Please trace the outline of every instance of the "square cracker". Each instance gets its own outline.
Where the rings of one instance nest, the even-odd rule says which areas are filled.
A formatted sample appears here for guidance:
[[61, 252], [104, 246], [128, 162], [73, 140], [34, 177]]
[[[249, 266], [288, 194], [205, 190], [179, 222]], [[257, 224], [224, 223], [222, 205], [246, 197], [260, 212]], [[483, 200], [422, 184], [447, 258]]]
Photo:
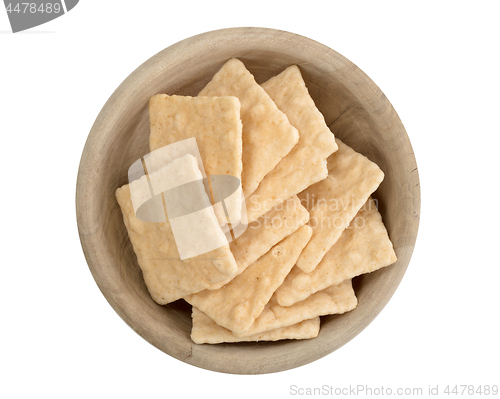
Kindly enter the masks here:
[[214, 344], [228, 342], [272, 341], [287, 339], [307, 339], [314, 338], [319, 334], [320, 324], [320, 317], [302, 321], [297, 324], [244, 337], [237, 337], [229, 330], [220, 326], [212, 320], [206, 315], [195, 307], [193, 307], [192, 315], [193, 327], [192, 325], [191, 339], [197, 344], [205, 344], [203, 343]]
[[[277, 206], [257, 220], [251, 223], [243, 234], [234, 241], [230, 243], [230, 249], [234, 256], [238, 267], [237, 275], [241, 274], [249, 265], [253, 263], [272, 248], [276, 244], [294, 232], [309, 221], [309, 214], [305, 207], [302, 206], [297, 196], [293, 196]], [[232, 278], [208, 288], [211, 289], [217, 289], [229, 282]]]
[[377, 189], [384, 177], [382, 170], [374, 163], [364, 156], [358, 153], [338, 139], [336, 139], [338, 150], [328, 158], [328, 174], [327, 178], [309, 187], [297, 196], [309, 211], [311, 216], [309, 224], [313, 231], [312, 237], [297, 261], [297, 266], [306, 273], [312, 272], [327, 252], [337, 241], [345, 229], [361, 208], [367, 201], [370, 195]]
[[312, 273], [304, 273], [299, 267], [294, 267], [283, 283], [276, 292], [278, 303], [282, 306], [290, 306], [327, 287], [362, 274], [371, 272], [396, 262], [397, 258], [380, 214], [376, 208], [374, 201], [370, 198], [340, 237], [336, 244], [330, 249]]
[[183, 298], [189, 303], [202, 311], [218, 324], [238, 334], [247, 332], [255, 320], [261, 313], [275, 291], [281, 284], [295, 263], [300, 253], [311, 236], [311, 230], [309, 226], [305, 225], [276, 245], [267, 253], [251, 265], [240, 275], [218, 290], [207, 290]]
[[329, 287], [313, 294], [304, 300], [287, 307], [280, 306], [277, 301], [275, 294], [266, 306], [261, 314], [255, 321], [247, 332], [237, 336], [244, 337], [254, 335], [267, 331], [290, 326], [315, 317], [331, 314], [341, 314], [354, 309], [357, 305], [357, 299], [354, 292], [351, 279], [348, 279], [338, 285]]
[[[227, 279], [236, 273], [237, 267], [235, 260], [227, 244], [211, 251], [185, 260], [181, 260], [170, 222], [164, 213], [164, 222], [145, 222], [137, 218], [131, 196], [131, 191], [142, 190], [149, 185], [144, 182], [147, 176], [143, 176], [139, 179], [117, 189], [115, 195], [122, 212], [127, 231], [148, 289], [153, 299], [160, 304], [166, 304], [181, 298], [187, 295], [201, 291], [212, 285]], [[155, 173], [161, 173], [163, 177], [171, 182], [163, 182], [168, 186], [176, 186], [191, 181], [199, 181], [201, 186], [201, 176], [196, 159], [190, 154], [171, 162]], [[207, 217], [212, 219], [212, 229], [206, 233], [215, 235], [220, 234], [225, 239], [216, 219], [211, 206], [202, 211], [208, 212]], [[144, 199], [148, 196], [145, 192]]]
[[289, 197], [302, 191], [311, 185], [327, 177], [326, 159], [338, 149], [333, 134], [326, 124], [323, 115], [316, 107], [313, 100], [310, 96], [298, 67], [293, 65], [261, 85], [274, 101], [280, 110], [286, 114], [291, 124], [298, 129], [300, 137], [298, 143], [290, 152], [262, 181], [257, 189], [246, 203], [249, 221], [255, 220], [277, 204]]
[[[205, 171], [208, 176], [219, 175], [228, 175], [236, 177], [241, 181], [242, 167], [242, 126], [240, 118], [240, 103], [236, 97], [195, 97], [160, 94], [151, 97], [149, 103], [150, 131], [150, 150], [154, 151], [160, 148], [186, 139], [194, 137], [198, 146]], [[240, 220], [241, 212], [242, 192], [240, 188], [237, 192], [225, 201], [231, 223]], [[221, 209], [216, 209], [218, 218], [221, 223], [226, 222]]]
[[261, 180], [277, 165], [280, 160], [290, 152], [299, 139], [299, 135], [296, 128], [291, 125], [287, 117], [276, 105], [262, 87], [257, 84], [253, 76], [246, 68], [242, 62], [236, 59], [230, 59], [222, 67], [213, 78], [198, 95], [203, 96], [236, 96], [241, 102], [241, 119], [243, 126], [243, 162], [242, 185], [245, 198], [249, 196], [257, 187]]

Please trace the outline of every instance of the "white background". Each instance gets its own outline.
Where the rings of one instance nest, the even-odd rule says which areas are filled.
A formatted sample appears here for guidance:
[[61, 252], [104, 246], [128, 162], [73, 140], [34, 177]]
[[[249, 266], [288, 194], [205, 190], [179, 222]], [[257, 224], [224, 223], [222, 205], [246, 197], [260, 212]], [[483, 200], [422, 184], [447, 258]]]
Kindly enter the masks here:
[[[11, 34], [6, 13], [0, 8], [0, 92], [1, 191], [0, 364], [0, 398], [137, 398], [203, 397], [210, 393], [222, 398], [289, 397], [292, 383], [301, 388], [366, 384], [372, 387], [423, 387], [439, 385], [441, 393], [448, 384], [500, 384], [499, 341], [499, 196], [500, 32], [497, 2], [338, 2], [206, 1], [202, 2], [154, 1], [83, 0], [69, 14], [24, 33]], [[239, 26], [257, 26], [286, 30], [312, 38], [340, 52], [367, 73], [389, 98], [405, 125], [417, 157], [422, 189], [421, 223], [416, 248], [407, 273], [392, 300], [371, 325], [341, 349], [309, 365], [281, 373], [252, 376], [229, 375], [203, 370], [169, 357], [138, 336], [115, 313], [99, 291], [87, 267], [77, 233], [74, 200], [79, 160], [89, 131], [104, 102], [129, 73], [154, 54], [177, 41], [210, 30]]]

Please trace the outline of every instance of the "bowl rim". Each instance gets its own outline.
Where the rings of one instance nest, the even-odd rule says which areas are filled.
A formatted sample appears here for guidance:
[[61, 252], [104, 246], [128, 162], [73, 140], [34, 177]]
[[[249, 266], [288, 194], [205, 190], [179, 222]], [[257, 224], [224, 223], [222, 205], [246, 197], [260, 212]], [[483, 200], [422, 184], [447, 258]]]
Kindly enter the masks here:
[[[372, 80], [354, 64], [332, 49], [312, 39], [286, 31], [268, 28], [246, 27], [237, 27], [209, 31], [187, 38], [168, 47], [154, 55], [133, 71], [116, 89], [101, 109], [91, 129], [82, 152], [76, 184], [76, 208], [78, 232], [85, 257], [93, 277], [107, 301], [123, 320], [141, 336], [154, 346], [173, 357], [198, 367], [219, 372], [241, 374], [257, 374], [283, 371], [307, 364], [331, 353], [351, 340], [370, 324], [387, 304], [399, 285], [408, 266], [415, 244], [418, 231], [418, 221], [420, 213], [420, 191], [418, 169], [414, 170], [413, 181], [418, 183], [411, 188], [412, 202], [412, 210], [417, 219], [414, 237], [409, 237], [407, 244], [407, 260], [399, 266], [397, 282], [389, 287], [368, 317], [351, 327], [349, 336], [329, 346], [320, 353], [314, 350], [307, 355], [277, 360], [267, 367], [258, 362], [250, 364], [246, 369], [232, 370], [226, 365], [221, 365], [211, 360], [207, 350], [201, 350], [193, 343], [190, 351], [187, 355], [162, 344], [149, 337], [127, 311], [116, 295], [110, 293], [102, 282], [103, 276], [97, 266], [94, 252], [97, 243], [88, 236], [93, 227], [88, 223], [86, 201], [84, 193], [91, 178], [89, 171], [94, 155], [103, 139], [105, 128], [105, 119], [129, 85], [146, 78], [146, 74], [161, 68], [161, 62], [169, 57], [187, 49], [195, 50], [208, 42], [226, 37], [228, 35], [252, 35], [267, 39], [279, 37], [282, 41], [299, 41], [305, 45], [315, 47], [351, 66], [353, 74], [364, 81], [373, 90], [383, 93]], [[392, 116], [400, 126], [405, 144], [411, 152], [409, 156], [416, 165], [415, 157], [407, 133], [391, 103], [387, 99], [387, 105], [392, 111]], [[206, 348], [216, 346], [210, 345], [201, 345]], [[311, 342], [319, 338], [300, 342]], [[222, 351], [213, 351], [219, 355]], [[314, 348], [309, 344], [309, 348]]]

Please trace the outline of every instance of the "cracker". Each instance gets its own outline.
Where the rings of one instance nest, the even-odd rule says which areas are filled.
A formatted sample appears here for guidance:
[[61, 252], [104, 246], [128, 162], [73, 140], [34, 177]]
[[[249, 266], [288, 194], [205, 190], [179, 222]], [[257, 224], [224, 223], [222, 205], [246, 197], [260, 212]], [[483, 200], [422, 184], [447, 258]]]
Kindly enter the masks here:
[[258, 334], [267, 331], [294, 325], [302, 321], [329, 314], [341, 314], [354, 309], [357, 305], [357, 300], [352, 285], [352, 281], [348, 279], [338, 285], [329, 287], [316, 293], [311, 295], [307, 298], [288, 307], [279, 306], [275, 294], [270, 300], [259, 317], [255, 321], [247, 332], [238, 336], [244, 337]]
[[251, 265], [242, 273], [223, 287], [217, 290], [206, 290], [194, 295], [186, 296], [185, 300], [202, 311], [218, 324], [238, 334], [248, 331], [255, 320], [261, 313], [275, 291], [281, 284], [295, 263], [300, 253], [311, 236], [311, 228], [305, 225], [276, 245], [267, 253]]
[[[240, 104], [238, 99], [234, 97], [194, 97], [159, 94], [151, 97], [149, 103], [149, 111], [151, 131], [150, 136], [150, 150], [154, 151], [160, 148], [186, 139], [194, 137], [198, 146], [205, 171], [208, 176], [220, 175], [233, 176], [241, 180], [242, 166], [242, 126], [240, 118]], [[237, 222], [241, 217], [242, 192], [240, 187], [231, 197], [226, 199], [225, 203], [230, 222]], [[227, 221], [221, 208], [216, 208], [217, 216], [221, 224]]]
[[304, 273], [299, 267], [294, 267], [283, 283], [276, 292], [278, 303], [282, 306], [290, 306], [327, 287], [362, 274], [371, 272], [394, 263], [397, 258], [380, 214], [376, 208], [374, 201], [370, 198], [340, 237], [336, 244], [330, 249], [312, 273]]
[[192, 325], [191, 339], [197, 344], [205, 344], [203, 343], [214, 344], [228, 342], [272, 341], [287, 339], [307, 339], [314, 338], [319, 334], [320, 324], [320, 318], [318, 317], [309, 320], [305, 320], [293, 325], [244, 337], [237, 337], [229, 330], [220, 326], [212, 320], [206, 315], [195, 307], [193, 307], [192, 315], [193, 327]]
[[[148, 289], [153, 299], [160, 304], [166, 304], [181, 298], [187, 295], [201, 291], [212, 285], [225, 280], [236, 273], [237, 266], [226, 239], [225, 245], [211, 251], [185, 260], [181, 260], [172, 229], [172, 225], [163, 212], [165, 222], [145, 222], [137, 218], [131, 198], [131, 188], [140, 190], [148, 187], [146, 175], [141, 178], [116, 190], [116, 197], [122, 211], [125, 224], [127, 231]], [[186, 155], [171, 162], [155, 173], [160, 173], [164, 179], [162, 189], [181, 185], [188, 182], [197, 182], [201, 185], [201, 173], [198, 168], [196, 159], [190, 155]], [[220, 240], [224, 241], [225, 237], [220, 228], [212, 208], [209, 206], [198, 213], [207, 221], [211, 223], [207, 229], [199, 229], [197, 233], [205, 234], [209, 237], [218, 236]], [[206, 194], [201, 186], [198, 191]]]
[[280, 160], [290, 152], [299, 139], [297, 129], [290, 124], [286, 115], [278, 109], [267, 93], [256, 83], [252, 74], [247, 70], [242, 62], [236, 59], [230, 59], [222, 67], [204, 89], [200, 92], [198, 96], [236, 96], [241, 102], [241, 120], [243, 124], [243, 162], [242, 185], [245, 198], [249, 196], [255, 190], [262, 179], [277, 165]]
[[[293, 196], [277, 206], [256, 221], [250, 224], [245, 232], [237, 240], [230, 243], [230, 248], [235, 258], [238, 268], [236, 275], [240, 274], [250, 265], [271, 249], [276, 244], [305, 224], [309, 219], [309, 214], [304, 206], [302, 206], [297, 196]], [[221, 283], [215, 285], [208, 289], [218, 289], [230, 281], [229, 279]]]
[[255, 220], [277, 204], [289, 197], [302, 191], [311, 185], [327, 177], [326, 158], [337, 150], [334, 136], [326, 124], [323, 116], [314, 103], [308, 92], [298, 67], [294, 65], [261, 85], [280, 109], [286, 114], [291, 124], [298, 129], [300, 136], [298, 143], [290, 152], [262, 181], [257, 189], [247, 202], [247, 214], [250, 221]]
[[361, 208], [367, 201], [369, 197], [378, 187], [383, 180], [384, 174], [377, 165], [364, 156], [358, 153], [338, 139], [336, 139], [338, 150], [328, 158], [328, 174], [327, 178], [309, 187], [297, 196], [309, 211], [311, 216], [309, 224], [313, 231], [312, 237], [297, 261], [297, 266], [306, 273], [313, 271], [327, 252], [337, 241], [345, 229]]

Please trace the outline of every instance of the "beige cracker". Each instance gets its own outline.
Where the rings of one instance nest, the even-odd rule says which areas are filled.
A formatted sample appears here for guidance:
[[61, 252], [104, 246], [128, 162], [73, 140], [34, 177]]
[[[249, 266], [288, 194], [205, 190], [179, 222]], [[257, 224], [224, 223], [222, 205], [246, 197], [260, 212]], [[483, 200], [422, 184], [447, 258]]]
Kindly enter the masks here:
[[[242, 166], [242, 126], [240, 118], [240, 103], [236, 97], [194, 97], [159, 94], [150, 98], [149, 111], [151, 131], [150, 136], [150, 150], [153, 151], [165, 146], [190, 138], [194, 137], [198, 146], [205, 171], [207, 175], [228, 175], [233, 176], [241, 180]], [[241, 211], [241, 189], [226, 201], [227, 210], [231, 221], [235, 222], [240, 219]], [[224, 221], [218, 211], [217, 215], [220, 221]]]
[[203, 343], [214, 344], [228, 342], [270, 341], [274, 341], [286, 339], [307, 339], [314, 338], [318, 335], [320, 327], [320, 318], [316, 317], [313, 319], [302, 321], [294, 325], [260, 333], [245, 337], [237, 337], [229, 330], [220, 326], [197, 308], [193, 307], [192, 315], [193, 327], [192, 325], [191, 339], [197, 344], [205, 344]]
[[292, 325], [319, 316], [331, 314], [341, 314], [354, 309], [357, 305], [357, 299], [353, 290], [351, 280], [348, 279], [338, 285], [329, 287], [313, 294], [304, 300], [287, 307], [280, 306], [276, 299], [276, 295], [274, 295], [266, 306], [261, 314], [255, 321], [247, 332], [237, 336], [250, 336], [267, 331]]
[[262, 181], [257, 189], [250, 198], [247, 198], [247, 208], [249, 221], [255, 220], [277, 204], [289, 197], [302, 191], [311, 185], [325, 178], [328, 173], [326, 163], [326, 158], [337, 150], [334, 136], [326, 124], [323, 115], [316, 107], [313, 100], [310, 96], [298, 67], [294, 65], [261, 85], [280, 109], [286, 114], [291, 124], [298, 129], [300, 136], [299, 142], [290, 152]]
[[309, 226], [305, 225], [276, 245], [267, 253], [251, 265], [240, 275], [218, 290], [206, 290], [194, 295], [186, 296], [185, 300], [202, 311], [218, 324], [238, 334], [248, 331], [255, 320], [261, 313], [275, 291], [281, 284], [295, 263], [300, 253], [305, 246], [311, 235], [311, 230]]
[[241, 119], [243, 126], [243, 162], [242, 185], [245, 198], [249, 196], [257, 187], [260, 182], [278, 163], [289, 152], [299, 139], [299, 135], [297, 131], [289, 122], [286, 115], [278, 109], [267, 93], [256, 83], [252, 74], [247, 70], [242, 62], [236, 59], [229, 59], [214, 76], [204, 89], [200, 92], [198, 96], [236, 96], [241, 102]]
[[[234, 256], [238, 267], [237, 275], [241, 274], [247, 267], [266, 253], [276, 244], [294, 232], [300, 227], [307, 223], [309, 219], [309, 214], [305, 207], [302, 206], [297, 196], [293, 196], [277, 206], [257, 220], [250, 224], [245, 232], [234, 241], [230, 243], [230, 249]], [[229, 279], [208, 289], [218, 289], [227, 283], [232, 279]]]
[[276, 293], [278, 303], [282, 306], [290, 306], [327, 287], [362, 274], [371, 272], [394, 263], [397, 259], [393, 247], [379, 213], [373, 200], [369, 199], [353, 220], [349, 226], [343, 233], [335, 245], [330, 249], [312, 273], [304, 273], [299, 267], [294, 267]]
[[[126, 228], [140, 267], [150, 294], [155, 301], [160, 304], [166, 304], [187, 295], [201, 291], [212, 285], [225, 280], [236, 273], [237, 266], [228, 244], [207, 253], [184, 260], [180, 258], [170, 223], [164, 214], [166, 222], [144, 222], [136, 217], [131, 197], [131, 189], [141, 189], [148, 186], [142, 184], [148, 176], [144, 176], [140, 179], [116, 189], [116, 197], [122, 211]], [[200, 181], [201, 173], [198, 168], [196, 159], [189, 154], [173, 161], [158, 171], [170, 181], [167, 185], [178, 185], [191, 181]], [[205, 232], [211, 235], [222, 234], [211, 206], [202, 211], [206, 217], [213, 219], [212, 230]], [[179, 175], [183, 175], [183, 180], [179, 179]]]
[[327, 252], [335, 243], [363, 205], [380, 184], [383, 179], [384, 175], [377, 165], [336, 138], [338, 150], [328, 158], [328, 174], [327, 178], [311, 186], [298, 195], [302, 203], [308, 210], [311, 216], [309, 224], [313, 231], [312, 237], [297, 261], [297, 266], [306, 273], [312, 272]]

